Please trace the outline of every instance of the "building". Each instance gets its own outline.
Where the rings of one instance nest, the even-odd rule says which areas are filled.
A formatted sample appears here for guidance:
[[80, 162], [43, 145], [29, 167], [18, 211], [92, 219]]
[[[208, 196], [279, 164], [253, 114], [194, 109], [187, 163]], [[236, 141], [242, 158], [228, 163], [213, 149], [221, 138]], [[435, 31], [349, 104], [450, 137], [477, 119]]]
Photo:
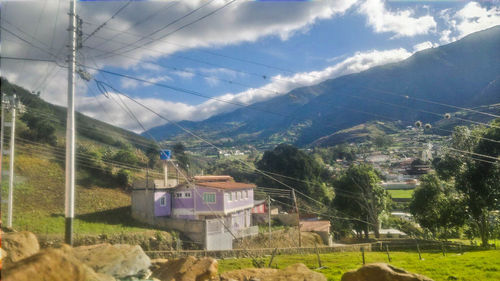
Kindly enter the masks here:
[[251, 210], [254, 206], [253, 193], [255, 185], [251, 184], [235, 182], [231, 176], [195, 176], [192, 182], [179, 184], [173, 187], [165, 186], [161, 180], [153, 180], [148, 182], [149, 186], [144, 185], [144, 181], [134, 184], [132, 192], [132, 216], [138, 220], [158, 227], [175, 229], [182, 232], [193, 240], [203, 243], [206, 249], [212, 250], [219, 249], [231, 249], [233, 237], [240, 238], [258, 233], [258, 227], [252, 227]]

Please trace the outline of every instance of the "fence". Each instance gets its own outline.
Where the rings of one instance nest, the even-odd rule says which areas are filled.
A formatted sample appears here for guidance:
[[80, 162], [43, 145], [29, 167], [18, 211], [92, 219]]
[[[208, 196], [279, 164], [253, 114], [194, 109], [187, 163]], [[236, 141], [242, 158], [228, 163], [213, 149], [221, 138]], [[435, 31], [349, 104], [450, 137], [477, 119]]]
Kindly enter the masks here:
[[[189, 256], [201, 257], [206, 256], [217, 258], [239, 258], [248, 257], [250, 253], [254, 257], [261, 257], [271, 255], [276, 248], [257, 248], [259, 249], [244, 249], [222, 250], [195, 250], [173, 251], [146, 251], [146, 254], [151, 258], [175, 258]], [[277, 248], [276, 250], [276, 254], [310, 254], [321, 253], [321, 254], [337, 252], [353, 252], [360, 251], [362, 247], [367, 251], [371, 251], [373, 245], [369, 243], [363, 243], [361, 244], [357, 244], [316, 247], [307, 247]]]

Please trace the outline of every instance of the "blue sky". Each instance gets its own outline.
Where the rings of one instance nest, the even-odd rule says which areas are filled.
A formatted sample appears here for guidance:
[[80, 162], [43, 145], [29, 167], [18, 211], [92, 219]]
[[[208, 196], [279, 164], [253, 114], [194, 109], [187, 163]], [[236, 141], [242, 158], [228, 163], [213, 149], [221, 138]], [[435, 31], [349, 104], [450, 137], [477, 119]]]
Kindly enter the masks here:
[[[362, 71], [376, 65], [400, 61], [420, 50], [453, 42], [473, 32], [500, 24], [500, 5], [498, 1], [402, 1], [360, 0], [312, 1], [287, 3], [246, 1], [240, 0], [222, 8], [230, 0], [197, 1], [197, 0], [179, 2], [165, 1], [144, 1], [127, 3], [126, 1], [79, 1], [77, 11], [84, 21], [84, 39], [106, 21], [106, 24], [86, 40], [78, 55], [78, 61], [98, 80], [111, 84], [114, 88], [135, 98], [175, 120], [201, 120], [217, 114], [235, 109], [235, 105], [212, 100], [96, 71], [96, 67], [187, 90], [233, 103], [248, 104], [265, 100], [283, 94], [296, 87], [311, 85], [346, 74]], [[34, 1], [4, 1], [2, 8], [2, 26], [40, 47], [35, 48], [2, 31], [2, 56], [49, 58], [40, 48], [47, 50], [63, 65], [66, 54], [67, 2], [55, 0]], [[43, 98], [53, 103], [65, 105], [66, 70], [46, 63], [30, 63], [2, 60], [2, 74], [12, 81], [33, 90], [41, 90]], [[101, 94], [94, 83], [78, 80], [77, 109], [88, 115], [139, 133], [140, 129], [112, 99]], [[164, 122], [142, 109], [129, 104], [133, 111], [148, 128]], [[193, 14], [135, 44], [139, 36], [145, 37], [153, 31], [198, 8]], [[190, 25], [193, 21], [219, 8], [218, 12]], [[122, 8], [121, 12], [111, 19], [112, 15]], [[112, 52], [114, 56], [102, 55]]]

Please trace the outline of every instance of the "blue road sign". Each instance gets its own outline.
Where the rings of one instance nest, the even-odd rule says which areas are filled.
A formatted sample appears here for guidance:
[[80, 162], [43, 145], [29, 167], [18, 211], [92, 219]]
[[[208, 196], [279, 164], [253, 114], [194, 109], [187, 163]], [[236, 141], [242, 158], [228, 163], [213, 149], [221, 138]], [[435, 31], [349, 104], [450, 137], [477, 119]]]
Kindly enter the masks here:
[[167, 160], [171, 159], [171, 151], [169, 150], [161, 150], [160, 153], [160, 159], [163, 160]]

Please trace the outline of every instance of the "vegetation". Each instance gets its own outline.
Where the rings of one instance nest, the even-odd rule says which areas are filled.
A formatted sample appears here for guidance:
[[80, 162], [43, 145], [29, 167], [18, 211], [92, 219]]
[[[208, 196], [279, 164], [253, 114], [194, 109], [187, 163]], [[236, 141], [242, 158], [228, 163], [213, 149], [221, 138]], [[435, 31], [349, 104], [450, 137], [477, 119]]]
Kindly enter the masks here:
[[500, 140], [500, 118], [492, 122], [492, 126], [488, 128], [477, 127], [472, 130], [466, 127], [460, 126], [455, 127], [449, 151], [442, 159], [438, 159], [434, 161], [434, 165], [439, 176], [445, 180], [453, 180], [455, 189], [462, 194], [466, 206], [467, 214], [472, 222], [472, 232], [477, 232], [481, 238], [483, 246], [487, 246], [492, 229], [491, 225], [493, 212], [500, 208], [500, 203], [497, 198], [500, 198], [500, 165], [492, 159], [497, 159], [500, 155], [500, 143], [494, 140]]
[[365, 164], [348, 167], [350, 168], [334, 183], [336, 196], [333, 202], [334, 206], [343, 213], [348, 215], [353, 218], [352, 223], [355, 230], [360, 234], [364, 232], [366, 238], [368, 238], [369, 229], [373, 229], [375, 237], [379, 238], [379, 216], [389, 207], [389, 196], [386, 190], [380, 184], [380, 179], [373, 167]]
[[[391, 264], [397, 267], [402, 268], [408, 271], [425, 275], [436, 281], [455, 280], [469, 281], [484, 280], [496, 280], [500, 279], [500, 266], [497, 261], [500, 259], [500, 251], [490, 251], [466, 252], [463, 256], [455, 253], [450, 253], [444, 258], [441, 253], [432, 252], [422, 253], [423, 260], [418, 260], [418, 253], [414, 252], [391, 252]], [[362, 258], [360, 252], [338, 252], [340, 253], [320, 254], [322, 265], [326, 267], [318, 270], [317, 255], [310, 254], [306, 255], [302, 254], [298, 255], [277, 255], [273, 261], [273, 267], [283, 268], [296, 263], [303, 263], [310, 268], [325, 275], [329, 281], [339, 281], [343, 273], [359, 268], [362, 264]], [[227, 259], [219, 261], [219, 272], [223, 272], [243, 268], [253, 267], [251, 259], [247, 258], [241, 259]], [[366, 263], [383, 262], [387, 262], [387, 255], [382, 252], [365, 252]], [[270, 257], [263, 258], [264, 264], [268, 265]]]
[[[327, 203], [333, 198], [333, 189], [328, 183], [328, 172], [310, 155], [293, 146], [285, 144], [280, 144], [274, 150], [265, 152], [261, 160], [256, 163], [257, 168], [267, 173], [271, 176], [307, 195]], [[263, 186], [277, 186], [276, 181], [269, 177], [261, 176], [258, 182]], [[286, 175], [286, 177], [281, 177], [274, 174]], [[282, 185], [278, 185], [279, 188], [287, 188]]]

